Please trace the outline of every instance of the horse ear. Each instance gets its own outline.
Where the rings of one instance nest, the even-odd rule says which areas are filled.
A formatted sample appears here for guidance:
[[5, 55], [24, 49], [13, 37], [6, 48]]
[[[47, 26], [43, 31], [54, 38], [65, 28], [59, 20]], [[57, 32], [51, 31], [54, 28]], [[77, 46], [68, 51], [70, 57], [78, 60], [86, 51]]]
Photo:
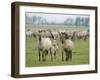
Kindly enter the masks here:
[[41, 34], [39, 29], [38, 34], [38, 38], [40, 42], [41, 40]]
[[63, 36], [60, 34], [62, 33], [58, 31], [59, 37]]
[[39, 34], [39, 41], [41, 41], [41, 36]]
[[49, 31], [51, 35], [51, 39], [52, 37], [54, 40], [54, 36], [51, 31], [50, 29]]
[[68, 34], [65, 34], [65, 39], [69, 39], [69, 38]]

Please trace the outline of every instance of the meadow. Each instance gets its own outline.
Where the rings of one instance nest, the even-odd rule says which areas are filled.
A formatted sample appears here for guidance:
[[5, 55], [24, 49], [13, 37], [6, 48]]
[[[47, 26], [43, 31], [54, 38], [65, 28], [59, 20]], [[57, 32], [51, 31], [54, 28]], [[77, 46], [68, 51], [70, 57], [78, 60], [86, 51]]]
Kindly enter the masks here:
[[38, 42], [37, 38], [31, 37], [26, 37], [26, 59], [25, 57], [26, 61], [25, 64], [26, 62], [26, 67], [35, 67], [39, 66], [37, 67], [46, 66], [54, 66], [69, 65], [78, 65], [85, 64], [89, 64], [89, 39], [85, 40], [81, 39], [82, 40], [75, 40], [74, 43], [74, 47], [72, 55], [73, 55], [72, 61], [69, 61], [65, 62], [67, 61], [62, 61], [62, 59], [61, 52], [62, 54], [61, 49], [61, 43], [59, 39], [57, 41], [59, 49], [57, 55], [57, 59], [56, 60], [52, 62], [51, 59], [51, 57], [49, 53], [47, 56], [47, 61], [43, 62], [45, 61], [39, 61], [38, 54], [38, 50], [37, 46]]

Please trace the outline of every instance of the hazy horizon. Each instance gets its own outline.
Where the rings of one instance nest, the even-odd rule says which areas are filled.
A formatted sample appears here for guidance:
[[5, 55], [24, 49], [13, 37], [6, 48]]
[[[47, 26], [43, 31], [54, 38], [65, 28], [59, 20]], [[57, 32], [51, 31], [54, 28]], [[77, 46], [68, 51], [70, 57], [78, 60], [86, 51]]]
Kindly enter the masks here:
[[76, 17], [82, 17], [86, 18], [90, 16], [89, 15], [85, 15], [77, 14], [66, 14], [68, 13], [64, 14], [60, 14], [48, 13], [37, 13], [31, 12], [27, 12], [26, 15], [27, 16], [30, 18], [32, 18], [34, 16], [38, 16], [42, 17], [42, 18], [47, 20], [47, 21], [51, 23], [54, 22], [59, 23], [60, 21], [60, 23], [65, 21], [65, 20], [69, 18], [76, 19]]

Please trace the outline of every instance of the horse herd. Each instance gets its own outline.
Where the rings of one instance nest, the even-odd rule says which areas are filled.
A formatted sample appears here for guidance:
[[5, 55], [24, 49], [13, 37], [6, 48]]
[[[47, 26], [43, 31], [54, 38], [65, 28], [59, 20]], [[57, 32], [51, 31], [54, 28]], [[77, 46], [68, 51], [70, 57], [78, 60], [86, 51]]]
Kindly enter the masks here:
[[32, 32], [31, 29], [28, 29], [26, 32], [26, 36], [31, 38], [32, 37], [36, 38], [38, 41], [38, 45], [37, 43], [38, 47], [37, 46], [38, 50], [39, 61], [46, 61], [46, 57], [49, 53], [51, 56], [51, 61], [52, 61], [56, 60], [57, 56], [58, 49], [59, 49], [57, 41], [58, 37], [59, 38], [61, 45], [61, 52], [62, 50], [61, 55], [62, 61], [70, 61], [68, 60], [72, 61], [72, 51], [74, 47], [74, 41], [78, 39], [78, 40], [82, 39], [85, 40], [89, 38], [89, 30], [84, 30], [70, 31], [71, 30], [65, 31], [53, 31], [49, 29], [45, 30], [47, 29], [39, 30], [38, 29], [36, 33], [36, 31]]

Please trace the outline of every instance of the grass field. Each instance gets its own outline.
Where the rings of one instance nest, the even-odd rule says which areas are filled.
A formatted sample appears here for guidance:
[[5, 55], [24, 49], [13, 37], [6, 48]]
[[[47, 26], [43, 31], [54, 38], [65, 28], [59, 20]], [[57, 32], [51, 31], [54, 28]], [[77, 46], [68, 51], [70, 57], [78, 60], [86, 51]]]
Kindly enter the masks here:
[[76, 65], [85, 64], [89, 64], [89, 40], [76, 40], [74, 43], [73, 56], [72, 61], [67, 61], [69, 62], [63, 61], [62, 63], [61, 56], [61, 45], [58, 39], [59, 49], [59, 50], [57, 54], [57, 59], [53, 62], [51, 62], [51, 58], [49, 53], [47, 56], [47, 61], [44, 62], [42, 61], [39, 62], [38, 57], [37, 43], [37, 39], [33, 37], [32, 38], [26, 37], [26, 67], [34, 67], [39, 66], [37, 67], [42, 66], [54, 66], [69, 65]]

